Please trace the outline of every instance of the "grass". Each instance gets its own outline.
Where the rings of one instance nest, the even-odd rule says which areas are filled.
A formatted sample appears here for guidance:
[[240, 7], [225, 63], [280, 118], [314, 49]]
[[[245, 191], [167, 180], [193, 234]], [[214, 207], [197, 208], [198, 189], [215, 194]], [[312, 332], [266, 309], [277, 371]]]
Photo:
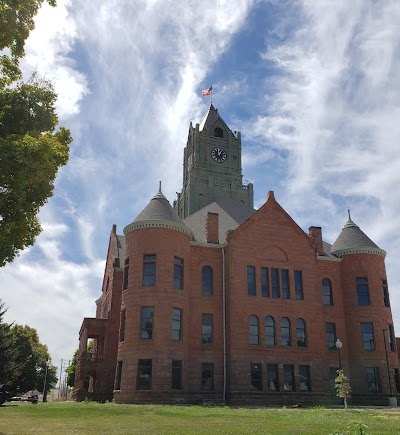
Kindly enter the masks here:
[[400, 434], [400, 408], [396, 409], [383, 408], [379, 409], [326, 409], [318, 407], [314, 408], [287, 409], [283, 408], [240, 408], [188, 406], [146, 405], [119, 405], [112, 403], [100, 404], [96, 403], [54, 402], [34, 405], [27, 403], [7, 403], [0, 407], [0, 435], [21, 435], [36, 434], [45, 435], [80, 434], [84, 435], [95, 434], [175, 434], [249, 434], [296, 435], [305, 434], [328, 435], [336, 430], [344, 433], [351, 420], [359, 420], [368, 426], [366, 434]]

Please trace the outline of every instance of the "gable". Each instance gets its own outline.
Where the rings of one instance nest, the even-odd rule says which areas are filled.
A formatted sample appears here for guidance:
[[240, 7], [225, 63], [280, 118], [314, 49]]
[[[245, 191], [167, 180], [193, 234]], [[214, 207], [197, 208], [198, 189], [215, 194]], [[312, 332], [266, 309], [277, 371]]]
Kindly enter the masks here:
[[275, 200], [273, 192], [269, 192], [267, 202], [232, 233], [228, 239], [228, 243], [232, 243], [240, 245], [250, 245], [254, 253], [266, 260], [285, 262], [290, 261], [299, 256], [306, 255], [315, 258], [315, 251], [316, 247], [313, 241]]

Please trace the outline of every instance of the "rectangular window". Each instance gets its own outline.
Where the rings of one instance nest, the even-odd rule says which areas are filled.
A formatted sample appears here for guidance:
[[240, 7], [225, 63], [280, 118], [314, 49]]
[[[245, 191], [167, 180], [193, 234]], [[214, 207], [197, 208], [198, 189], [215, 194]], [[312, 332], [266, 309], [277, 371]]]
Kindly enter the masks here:
[[374, 332], [373, 327], [373, 323], [361, 323], [362, 347], [363, 346], [363, 351], [374, 351], [375, 349]]
[[302, 300], [304, 299], [303, 288], [303, 284], [302, 271], [298, 271], [296, 270], [294, 271], [295, 287], [295, 296], [297, 300]]
[[154, 307], [142, 307], [141, 310], [141, 338], [144, 339], [152, 339], [153, 330], [154, 312]]
[[335, 383], [337, 376], [337, 371], [340, 369], [336, 367], [330, 367], [329, 370], [329, 386], [332, 392], [336, 394], [336, 383]]
[[282, 270], [281, 271], [281, 282], [282, 294], [282, 298], [286, 299], [290, 299], [290, 294], [289, 275], [289, 271], [284, 269]]
[[388, 328], [388, 332], [389, 346], [391, 351], [394, 352], [395, 352], [395, 340], [393, 328], [393, 325], [388, 325], [387, 330]]
[[143, 287], [154, 286], [156, 285], [156, 255], [150, 254], [146, 255], [144, 255], [143, 260], [143, 272], [142, 285]]
[[365, 367], [365, 372], [368, 389], [369, 392], [378, 392], [380, 391], [379, 372], [379, 368], [377, 367], [367, 367], [366, 369]]
[[181, 390], [182, 388], [182, 361], [180, 360], [172, 360], [171, 373], [171, 387], [172, 389]]
[[212, 363], [202, 363], [201, 366], [201, 390], [206, 391], [213, 391], [214, 389], [214, 364]]
[[358, 305], [370, 305], [370, 298], [369, 291], [368, 278], [366, 277], [357, 277], [356, 280], [357, 297], [357, 301]]
[[267, 268], [262, 267], [261, 270], [261, 291], [262, 297], [268, 297], [270, 296], [269, 283], [269, 269]]
[[117, 368], [116, 373], [115, 388], [116, 390], [120, 390], [121, 388], [122, 370], [123, 365], [123, 361], [117, 361]]
[[182, 341], [182, 311], [181, 309], [173, 308], [172, 313], [172, 315], [171, 336], [172, 340], [178, 341]]
[[251, 384], [256, 390], [261, 391], [263, 390], [262, 379], [262, 365], [258, 363], [252, 363], [250, 364], [251, 378]]
[[268, 387], [269, 392], [270, 391], [279, 391], [278, 367], [278, 365], [276, 364], [267, 364]]
[[253, 266], [247, 266], [247, 277], [248, 295], [251, 296], [256, 296], [256, 282], [255, 267]]
[[294, 366], [290, 364], [285, 364], [283, 365], [284, 377], [284, 390], [287, 391], [295, 391], [294, 370]]
[[335, 345], [337, 337], [336, 336], [336, 328], [335, 323], [325, 323], [326, 331], [326, 340], [327, 348], [330, 350], [336, 350], [336, 346]]
[[201, 316], [201, 340], [203, 345], [211, 345], [213, 340], [213, 314], [204, 314], [204, 312]]
[[300, 391], [311, 391], [310, 366], [306, 365], [300, 365], [299, 368], [300, 387]]
[[387, 281], [386, 280], [382, 280], [382, 293], [384, 306], [389, 307], [390, 307], [390, 305], [388, 289]]
[[152, 360], [150, 359], [139, 359], [138, 361], [137, 384], [137, 389], [140, 390], [150, 390], [151, 388], [152, 370]]
[[280, 298], [280, 294], [279, 277], [279, 269], [273, 269], [275, 268], [271, 269], [271, 273], [272, 291], [272, 297], [275, 298]]
[[123, 342], [125, 339], [126, 318], [126, 311], [124, 308], [121, 312], [120, 327], [120, 342]]
[[395, 368], [394, 371], [394, 379], [397, 393], [400, 393], [400, 378], [399, 369]]
[[125, 290], [128, 288], [129, 266], [129, 258], [127, 259], [125, 259], [124, 273], [123, 280], [123, 290]]
[[183, 259], [178, 257], [174, 257], [174, 266], [173, 285], [174, 289], [183, 289], [184, 268], [184, 261]]

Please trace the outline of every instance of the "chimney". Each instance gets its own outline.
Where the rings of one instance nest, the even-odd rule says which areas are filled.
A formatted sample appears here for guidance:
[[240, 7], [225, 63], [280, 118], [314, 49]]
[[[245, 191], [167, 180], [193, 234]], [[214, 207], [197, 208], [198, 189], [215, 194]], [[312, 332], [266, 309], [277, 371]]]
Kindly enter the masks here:
[[116, 235], [116, 231], [117, 227], [116, 224], [113, 224], [112, 229], [112, 233]]
[[316, 245], [318, 254], [322, 255], [324, 254], [322, 236], [322, 232], [321, 227], [310, 226], [309, 231], [309, 235]]
[[218, 244], [219, 242], [219, 215], [218, 213], [214, 213], [208, 212], [206, 219], [206, 239], [207, 243], [213, 243]]

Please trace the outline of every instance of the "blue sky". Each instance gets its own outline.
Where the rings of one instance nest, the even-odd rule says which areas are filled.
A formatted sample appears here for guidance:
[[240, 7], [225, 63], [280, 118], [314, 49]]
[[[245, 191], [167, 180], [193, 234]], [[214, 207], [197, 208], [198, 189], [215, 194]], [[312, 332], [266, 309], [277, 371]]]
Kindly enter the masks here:
[[24, 251], [12, 264], [0, 269], [1, 297], [8, 307], [7, 320], [36, 327], [42, 341], [48, 345], [55, 365], [63, 358], [69, 359], [78, 345], [78, 334], [83, 317], [95, 315], [95, 301], [100, 295], [109, 235], [113, 223], [117, 224], [118, 234], [143, 209], [158, 188], [158, 180], [163, 180], [163, 192], [172, 203], [182, 183], [182, 158], [190, 120], [199, 123], [209, 104], [209, 98], [201, 98], [201, 89], [214, 85], [213, 102], [231, 129], [242, 132], [244, 179], [255, 184], [255, 205], [261, 207], [269, 190], [274, 190], [277, 200], [306, 232], [311, 225], [322, 226], [324, 240], [333, 243], [347, 219], [347, 208], [351, 209], [352, 218], [370, 238], [388, 253], [386, 263], [396, 332], [400, 332], [400, 273], [397, 264], [397, 253], [400, 242], [400, 154], [400, 32], [400, 3], [396, 0], [308, 0], [234, 1], [100, 0], [93, 2], [58, 0], [57, 8], [43, 7], [37, 17], [35, 30], [29, 38], [22, 66], [27, 77], [34, 69], [54, 82], [58, 96], [60, 124], [71, 129], [74, 138], [69, 164], [58, 173], [54, 195], [39, 214], [44, 230], [33, 247]]

